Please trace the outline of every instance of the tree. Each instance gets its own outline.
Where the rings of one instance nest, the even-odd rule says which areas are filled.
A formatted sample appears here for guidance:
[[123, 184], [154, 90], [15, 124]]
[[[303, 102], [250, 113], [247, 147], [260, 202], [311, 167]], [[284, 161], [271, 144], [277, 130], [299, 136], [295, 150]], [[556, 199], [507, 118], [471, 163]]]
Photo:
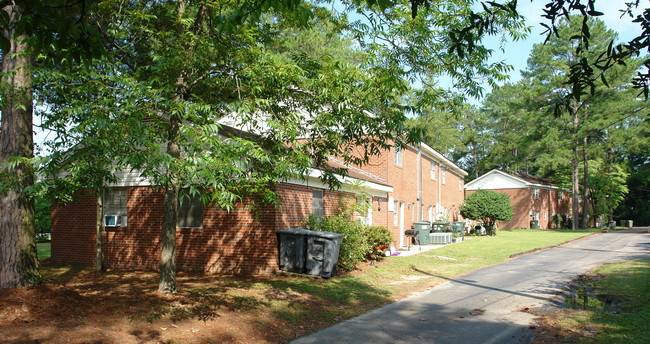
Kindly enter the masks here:
[[[486, 58], [484, 51], [478, 56], [447, 53], [444, 58], [453, 64], [426, 69], [422, 61], [411, 61], [406, 69], [395, 59], [383, 59], [386, 49], [367, 50], [363, 59], [356, 59], [336, 40], [330, 40], [333, 48], [343, 54], [320, 55], [321, 47], [305, 49], [306, 53], [287, 56], [282, 47], [296, 45], [288, 38], [306, 27], [348, 29], [347, 24], [314, 5], [300, 2], [266, 1], [259, 8], [247, 1], [223, 3], [179, 1], [173, 4], [157, 2], [125, 2], [114, 8], [107, 6], [92, 14], [93, 21], [109, 42], [108, 53], [93, 62], [90, 73], [80, 68], [67, 83], [48, 82], [46, 86], [59, 89], [52, 92], [69, 104], [83, 98], [90, 84], [98, 84], [115, 91], [116, 95], [102, 93], [95, 102], [115, 109], [100, 122], [88, 110], [80, 115], [63, 105], [51, 113], [56, 122], [75, 128], [94, 128], [90, 133], [80, 129], [77, 143], [85, 148], [93, 144], [91, 132], [105, 132], [119, 123], [134, 123], [116, 131], [117, 135], [139, 149], [114, 155], [115, 168], [136, 169], [165, 191], [160, 292], [175, 291], [175, 236], [179, 190], [187, 188], [191, 194], [201, 194], [202, 200], [221, 208], [232, 209], [240, 202], [278, 204], [272, 187], [275, 183], [303, 173], [314, 165], [325, 170], [324, 179], [334, 188], [340, 183], [334, 174], [345, 174], [345, 169], [333, 169], [326, 164], [328, 156], [336, 156], [353, 165], [363, 164], [372, 155], [389, 148], [388, 142], [414, 142], [418, 133], [395, 137], [396, 132], [403, 132], [405, 108], [402, 101], [409, 88], [405, 77], [411, 74], [453, 73], [461, 78], [466, 76], [455, 71], [458, 67], [466, 74], [477, 68], [482, 76], [496, 71], [481, 69]], [[403, 4], [395, 4], [391, 20], [404, 19], [408, 24], [401, 31], [415, 23], [425, 29], [426, 19], [412, 20]], [[421, 12], [424, 18], [436, 16], [447, 21], [458, 18], [455, 28], [466, 24], [466, 18], [432, 10]], [[220, 123], [226, 122], [249, 129], [249, 134], [228, 132]], [[102, 73], [113, 78], [110, 82], [99, 82], [87, 76]], [[314, 14], [331, 21], [333, 25], [313, 25]], [[433, 44], [441, 35], [429, 35], [416, 44]], [[404, 38], [413, 39], [408, 30], [399, 32]], [[362, 147], [364, 154], [359, 156], [351, 148]], [[316, 35], [310, 42], [327, 42]], [[376, 11], [377, 18], [388, 14]], [[362, 3], [348, 5], [366, 8]], [[409, 72], [410, 67], [418, 67], [416, 72]], [[80, 92], [67, 92], [76, 87]], [[509, 24], [513, 18], [503, 17]], [[63, 132], [71, 129], [58, 126]]]
[[2, 92], [2, 120], [0, 137], [0, 202], [3, 210], [0, 216], [0, 287], [23, 287], [38, 284], [40, 280], [36, 247], [34, 239], [34, 202], [31, 193], [34, 182], [33, 137], [32, 118], [33, 114], [32, 71], [34, 56], [47, 53], [55, 48], [63, 51], [72, 60], [79, 62], [82, 58], [99, 54], [101, 49], [96, 43], [97, 33], [84, 25], [85, 10], [94, 7], [82, 0], [71, 4], [64, 1], [4, 1], [0, 18], [0, 47], [2, 51], [2, 74], [0, 81]]
[[592, 208], [592, 212], [594, 219], [600, 215], [608, 215], [609, 221], [613, 221], [613, 212], [624, 199], [629, 190], [626, 184], [628, 174], [624, 172], [621, 166], [614, 164], [608, 164], [601, 160], [597, 160], [589, 164], [591, 180], [590, 183], [591, 190], [590, 194]]
[[465, 218], [476, 220], [483, 220], [489, 235], [496, 235], [496, 225], [497, 221], [509, 221], [514, 214], [513, 210], [514, 208], [510, 203], [510, 199], [509, 195], [495, 192], [490, 190], [478, 190], [467, 197], [464, 204], [460, 208], [460, 214]]
[[29, 36], [17, 28], [24, 15], [24, 9], [14, 3], [4, 4], [2, 10], [3, 18], [8, 18], [7, 23], [2, 28], [2, 37], [9, 42], [9, 47], [4, 47], [2, 54], [2, 76], [0, 80], [2, 87], [2, 123], [0, 141], [0, 160], [3, 164], [2, 171], [4, 181], [0, 201], [3, 210], [0, 217], [0, 287], [11, 288], [35, 285], [40, 282], [36, 245], [34, 239], [35, 234], [34, 213], [34, 201], [23, 191], [33, 184], [33, 168], [28, 161], [33, 155], [31, 71], [32, 57], [28, 50], [27, 41]]
[[[647, 104], [636, 97], [636, 92], [629, 83], [641, 62], [627, 59], [626, 64], [607, 69], [608, 85], [600, 80], [593, 84], [593, 92], [578, 99], [574, 98], [571, 107], [558, 107], [572, 91], [568, 78], [571, 69], [577, 62], [594, 60], [603, 44], [616, 38], [616, 34], [605, 28], [603, 23], [597, 20], [590, 20], [586, 22], [596, 43], [589, 49], [577, 49], [577, 44], [571, 37], [581, 29], [582, 17], [571, 17], [571, 21], [562, 20], [557, 25], [557, 36], [552, 36], [546, 44], [535, 45], [528, 62], [528, 67], [523, 73], [524, 78], [515, 85], [506, 85], [496, 89], [487, 97], [484, 107], [496, 121], [492, 125], [497, 141], [490, 155], [491, 163], [505, 169], [515, 168], [515, 172], [524, 172], [552, 178], [559, 185], [573, 187], [574, 194], [573, 211], [576, 226], [585, 227], [587, 212], [583, 212], [583, 221], [580, 225], [577, 220], [579, 206], [578, 195], [582, 189], [583, 209], [589, 209], [590, 191], [595, 190], [589, 183], [589, 162], [601, 159], [611, 164], [620, 163], [611, 152], [627, 150], [625, 140], [644, 141], [643, 135], [638, 135], [639, 120], [643, 118]], [[567, 185], [565, 174], [569, 169], [571, 177]], [[582, 174], [582, 183], [578, 178]]]

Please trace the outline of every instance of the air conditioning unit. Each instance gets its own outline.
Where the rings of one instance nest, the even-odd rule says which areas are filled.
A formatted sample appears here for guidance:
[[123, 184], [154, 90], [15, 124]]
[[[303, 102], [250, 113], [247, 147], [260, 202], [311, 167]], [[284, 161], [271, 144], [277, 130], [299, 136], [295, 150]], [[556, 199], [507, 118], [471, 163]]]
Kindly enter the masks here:
[[121, 224], [121, 220], [122, 216], [118, 215], [105, 215], [104, 218], [104, 225], [108, 227], [113, 227], [122, 225]]

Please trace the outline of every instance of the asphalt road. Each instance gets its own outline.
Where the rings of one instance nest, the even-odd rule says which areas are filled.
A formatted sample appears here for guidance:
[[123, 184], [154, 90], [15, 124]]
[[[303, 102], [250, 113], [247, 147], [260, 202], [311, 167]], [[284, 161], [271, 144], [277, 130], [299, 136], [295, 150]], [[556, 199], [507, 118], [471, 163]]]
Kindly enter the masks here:
[[571, 280], [593, 268], [606, 263], [631, 259], [650, 258], [650, 234], [643, 228], [601, 234], [560, 247], [522, 256], [505, 263], [475, 271], [456, 279], [451, 280], [426, 292], [415, 295], [310, 335], [299, 338], [291, 343], [297, 344], [310, 343], [488, 343], [528, 343], [531, 339], [532, 331], [530, 327], [534, 322], [534, 317], [523, 310], [527, 308], [542, 312], [554, 310], [563, 305], [564, 299], [561, 295]]

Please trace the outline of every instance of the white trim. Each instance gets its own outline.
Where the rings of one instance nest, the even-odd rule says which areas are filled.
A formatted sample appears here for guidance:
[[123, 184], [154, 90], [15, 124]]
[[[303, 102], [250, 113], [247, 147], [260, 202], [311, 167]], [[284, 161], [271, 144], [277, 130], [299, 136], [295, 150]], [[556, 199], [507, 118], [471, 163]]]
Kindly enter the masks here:
[[[479, 188], [474, 186], [483, 180], [495, 174], [497, 174], [506, 178], [507, 178], [524, 185], [520, 186], [506, 186], [495, 188], [496, 189], [513, 189], [530, 188], [534, 188], [550, 190], [560, 190], [560, 188], [556, 186], [547, 185], [543, 184], [532, 183], [520, 178], [496, 169], [494, 169], [489, 172], [470, 182], [465, 184], [465, 190], [478, 190]], [[489, 188], [482, 188], [485, 189], [491, 189]]]
[[[355, 193], [354, 185], [360, 182], [364, 190], [373, 196], [386, 197], [386, 193], [393, 193], [393, 187], [350, 177], [342, 177], [336, 174], [336, 177], [342, 184], [340, 191]], [[306, 179], [300, 178], [294, 178], [284, 181], [284, 183], [307, 186], [318, 188], [328, 189], [330, 187], [324, 183], [318, 178], [323, 175], [322, 170], [312, 169]]]
[[464, 177], [468, 175], [468, 173], [455, 164], [438, 152], [426, 144], [424, 143], [420, 143], [420, 147], [425, 155], [431, 159], [438, 162], [440, 166], [441, 165], [447, 166], [450, 170], [463, 176]]

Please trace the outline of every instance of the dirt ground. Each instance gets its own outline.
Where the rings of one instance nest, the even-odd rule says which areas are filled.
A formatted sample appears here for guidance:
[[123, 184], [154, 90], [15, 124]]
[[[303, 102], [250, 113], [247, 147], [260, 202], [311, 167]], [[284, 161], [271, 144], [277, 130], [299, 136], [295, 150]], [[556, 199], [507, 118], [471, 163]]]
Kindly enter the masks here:
[[[173, 294], [162, 295], [157, 292], [159, 274], [152, 272], [112, 271], [99, 274], [89, 268], [55, 267], [43, 262], [44, 283], [36, 287], [24, 289], [0, 289], [0, 343], [214, 343], [282, 343], [331, 325], [347, 317], [335, 315], [345, 312], [346, 305], [331, 303], [310, 294], [284, 289], [254, 287], [295, 277], [272, 276], [249, 278], [182, 273], [178, 274], [179, 291]], [[379, 305], [368, 305], [367, 312]]]
[[[323, 299], [287, 288], [260, 287], [294, 278], [285, 276], [241, 277], [178, 273], [179, 292], [163, 295], [157, 292], [159, 274], [154, 272], [112, 271], [97, 273], [91, 269], [65, 266], [57, 267], [46, 261], [43, 265], [44, 283], [36, 287], [24, 289], [0, 289], [0, 343], [98, 343], [282, 343], [328, 326], [357, 314], [372, 310], [380, 305], [363, 305], [347, 310], [348, 305]], [[540, 317], [535, 330], [536, 344], [562, 343], [563, 334], [553, 323], [553, 317]], [[412, 290], [404, 289], [404, 295], [394, 295], [394, 300], [407, 296]], [[361, 267], [354, 275], [372, 267]]]

